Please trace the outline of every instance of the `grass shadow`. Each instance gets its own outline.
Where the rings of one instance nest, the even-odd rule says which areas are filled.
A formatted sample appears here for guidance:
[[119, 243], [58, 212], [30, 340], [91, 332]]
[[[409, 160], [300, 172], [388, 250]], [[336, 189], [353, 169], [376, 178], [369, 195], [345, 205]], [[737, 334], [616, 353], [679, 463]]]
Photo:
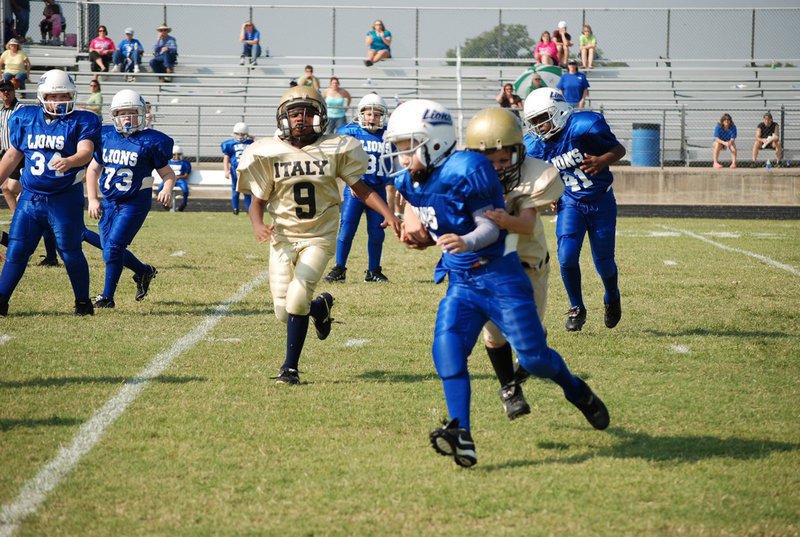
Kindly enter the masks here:
[[[416, 374], [379, 370], [374, 370], [365, 372], [355, 376], [356, 379], [367, 381], [398, 383], [410, 383], [426, 381], [439, 380], [435, 372], [420, 374]], [[471, 380], [476, 380], [495, 379], [494, 375], [486, 374], [470, 374]]]
[[19, 428], [55, 427], [81, 425], [84, 420], [73, 418], [62, 418], [57, 416], [53, 416], [48, 418], [33, 419], [29, 418], [25, 419], [12, 419], [0, 418], [0, 432], [8, 431], [12, 429]]
[[751, 338], [779, 338], [794, 337], [796, 335], [784, 332], [768, 331], [752, 331], [730, 330], [717, 330], [702, 328], [689, 328], [682, 330], [678, 330], [670, 332], [650, 329], [644, 330], [644, 333], [654, 336], [665, 337], [704, 336]]
[[60, 387], [75, 384], [114, 384], [137, 383], [146, 380], [154, 382], [169, 384], [179, 384], [193, 382], [206, 382], [208, 378], [191, 376], [186, 377], [164, 376], [160, 376], [146, 379], [137, 377], [103, 376], [101, 377], [48, 377], [44, 378], [38, 377], [22, 380], [10, 381], [4, 380], [0, 380], [0, 389], [5, 388], [53, 387]]

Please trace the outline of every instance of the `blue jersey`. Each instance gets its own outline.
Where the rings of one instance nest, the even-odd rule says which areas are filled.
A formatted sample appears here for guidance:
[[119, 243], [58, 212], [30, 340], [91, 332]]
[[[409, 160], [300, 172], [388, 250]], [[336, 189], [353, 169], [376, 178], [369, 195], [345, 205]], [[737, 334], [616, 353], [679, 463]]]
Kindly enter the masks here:
[[76, 154], [79, 141], [88, 140], [93, 142], [96, 149], [100, 144], [100, 119], [96, 114], [78, 109], [64, 117], [54, 118], [48, 123], [43, 109], [39, 106], [26, 106], [18, 109], [9, 119], [10, 144], [25, 155], [25, 162], [20, 178], [23, 188], [32, 193], [48, 195], [65, 192], [71, 185], [82, 180], [83, 175], [77, 176], [85, 168], [76, 166], [64, 173], [52, 169], [50, 162], [55, 158], [68, 157]]
[[[396, 178], [395, 186], [414, 208], [416, 213], [434, 239], [449, 232], [462, 236], [477, 228], [472, 214], [481, 208], [505, 208], [502, 186], [489, 159], [480, 153], [467, 151], [456, 151], [440, 166], [434, 169], [427, 180], [421, 183], [414, 183], [407, 171]], [[436, 268], [434, 278], [439, 283], [449, 271], [464, 271], [487, 263], [504, 255], [506, 231], [501, 229], [498, 240], [480, 250], [454, 254], [444, 252]]]
[[591, 202], [609, 190], [613, 181], [613, 176], [608, 166], [597, 174], [589, 176], [580, 169], [585, 154], [599, 156], [620, 145], [601, 114], [589, 111], [575, 111], [570, 116], [564, 129], [548, 140], [542, 140], [527, 133], [523, 139], [528, 155], [552, 163], [560, 172], [561, 178], [565, 186], [564, 195], [582, 202]]
[[152, 171], [166, 166], [172, 153], [173, 139], [161, 132], [151, 129], [137, 131], [126, 137], [119, 133], [114, 126], [103, 126], [102, 131], [102, 146], [95, 148], [94, 160], [104, 167], [100, 181], [100, 189], [105, 199], [112, 201], [122, 201], [136, 198], [140, 191], [152, 187], [153, 183]]
[[[191, 173], [191, 165], [188, 161], [184, 160], [169, 160], [168, 164], [173, 171], [175, 173], [176, 177]], [[183, 180], [188, 179], [187, 177]]]
[[363, 182], [372, 188], [385, 186], [387, 182], [383, 168], [380, 164], [382, 154], [391, 152], [392, 143], [382, 141], [385, 129], [381, 129], [375, 132], [371, 132], [363, 128], [357, 122], [353, 122], [336, 129], [336, 133], [352, 136], [361, 142], [362, 146], [368, 157], [368, 163], [366, 173], [360, 178]]
[[248, 145], [252, 144], [254, 140], [250, 138], [240, 142], [234, 139], [224, 141], [221, 145], [221, 149], [223, 154], [229, 157], [231, 173], [235, 175], [235, 171], [238, 166], [239, 160], [243, 152]]

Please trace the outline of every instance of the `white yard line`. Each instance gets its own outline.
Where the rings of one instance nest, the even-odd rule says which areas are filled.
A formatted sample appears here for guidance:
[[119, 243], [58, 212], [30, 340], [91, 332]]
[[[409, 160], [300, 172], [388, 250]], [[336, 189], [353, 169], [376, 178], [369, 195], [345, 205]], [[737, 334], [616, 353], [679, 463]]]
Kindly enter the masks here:
[[759, 260], [769, 265], [779, 269], [784, 270], [796, 276], [800, 276], [800, 270], [794, 267], [774, 260], [768, 257], [755, 253], [725, 245], [689, 231], [664, 225], [661, 225], [662, 228], [672, 231], [681, 233], [685, 235], [702, 241], [724, 250], [742, 254]]
[[126, 382], [119, 392], [82, 425], [69, 446], [61, 448], [53, 459], [44, 466], [35, 477], [24, 484], [14, 501], [1, 507], [0, 514], [0, 537], [5, 537], [13, 535], [27, 516], [36, 512], [50, 494], [80, 461], [99, 441], [108, 427], [112, 425], [135, 400], [149, 383], [163, 373], [173, 362], [176, 358], [196, 345], [230, 312], [231, 307], [241, 301], [268, 278], [267, 272], [263, 272], [251, 281], [245, 284], [232, 296], [216, 307], [214, 311], [203, 319], [196, 328], [175, 342], [170, 349], [155, 356], [151, 363], [137, 375]]

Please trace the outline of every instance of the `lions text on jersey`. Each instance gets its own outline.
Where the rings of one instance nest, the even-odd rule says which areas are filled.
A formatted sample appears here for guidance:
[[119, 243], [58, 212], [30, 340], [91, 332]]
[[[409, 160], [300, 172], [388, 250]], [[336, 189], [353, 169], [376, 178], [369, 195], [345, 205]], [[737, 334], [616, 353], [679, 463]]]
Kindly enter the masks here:
[[336, 132], [340, 134], [352, 136], [361, 142], [362, 146], [368, 157], [367, 169], [361, 179], [366, 184], [371, 188], [386, 186], [386, 181], [384, 170], [380, 164], [382, 155], [391, 151], [392, 144], [383, 141], [384, 129], [371, 132], [363, 128], [356, 122], [352, 122], [339, 128]]

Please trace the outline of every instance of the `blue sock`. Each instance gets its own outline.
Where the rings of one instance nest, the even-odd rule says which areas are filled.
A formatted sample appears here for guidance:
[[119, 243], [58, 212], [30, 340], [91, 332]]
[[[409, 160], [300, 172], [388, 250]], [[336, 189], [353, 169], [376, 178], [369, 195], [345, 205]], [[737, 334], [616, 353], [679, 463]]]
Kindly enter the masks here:
[[573, 375], [559, 353], [553, 349], [549, 349], [550, 353], [551, 363], [557, 368], [557, 372], [552, 378], [563, 390], [566, 397], [570, 400], [578, 400], [582, 394], [582, 386], [577, 377]]
[[[376, 240], [368, 240], [367, 247], [368, 245], [368, 269], [373, 272], [377, 271], [380, 267], [381, 257], [382, 257], [383, 237]], [[384, 233], [382, 229], [380, 233]]]
[[309, 315], [295, 315], [289, 314], [287, 322], [286, 356], [282, 368], [298, 369], [298, 364], [305, 340], [309, 325]]
[[562, 265], [561, 267], [561, 272], [562, 278], [571, 306], [579, 306], [584, 307], [581, 288], [581, 274], [580, 267], [566, 267]]
[[469, 376], [466, 372], [462, 375], [442, 379], [443, 388], [448, 409], [450, 419], [459, 418], [459, 427], [470, 430], [470, 407], [471, 389]]
[[618, 287], [618, 272], [610, 276], [602, 278], [602, 280], [605, 290], [604, 301], [607, 305], [610, 302], [615, 302], [619, 300], [620, 294]]

